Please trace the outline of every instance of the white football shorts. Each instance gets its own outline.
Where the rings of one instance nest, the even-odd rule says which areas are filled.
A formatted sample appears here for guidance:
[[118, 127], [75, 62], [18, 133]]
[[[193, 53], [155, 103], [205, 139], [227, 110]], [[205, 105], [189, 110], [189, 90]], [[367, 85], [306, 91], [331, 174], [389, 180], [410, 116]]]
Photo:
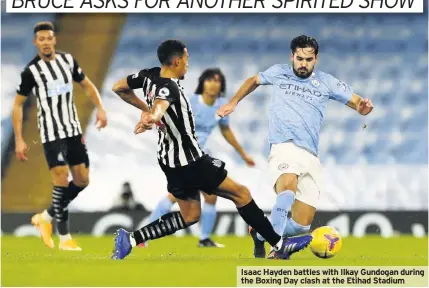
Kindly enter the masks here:
[[319, 158], [302, 148], [297, 146], [292, 142], [285, 142], [287, 143], [273, 144], [271, 150], [268, 160], [269, 174], [269, 179], [271, 187], [275, 188], [275, 184], [280, 176], [287, 173], [296, 174], [298, 177], [298, 184], [295, 198], [311, 206], [316, 208], [320, 196], [320, 192], [323, 188], [323, 171], [320, 163]]

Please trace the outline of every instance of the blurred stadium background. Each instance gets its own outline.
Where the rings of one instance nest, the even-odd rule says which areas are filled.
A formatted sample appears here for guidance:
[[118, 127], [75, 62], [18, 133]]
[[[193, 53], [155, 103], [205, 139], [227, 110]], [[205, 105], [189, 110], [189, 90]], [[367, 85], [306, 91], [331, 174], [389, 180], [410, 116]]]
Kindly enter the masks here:
[[[166, 192], [166, 181], [156, 162], [156, 133], [133, 136], [133, 127], [141, 114], [113, 94], [111, 90], [113, 81], [144, 68], [158, 65], [155, 48], [165, 38], [177, 38], [182, 40], [189, 46], [190, 66], [184, 86], [189, 97], [196, 87], [198, 75], [207, 67], [220, 67], [227, 76], [227, 97], [231, 97], [246, 78], [277, 63], [289, 62], [289, 42], [294, 37], [303, 33], [314, 36], [320, 43], [320, 58], [318, 68], [352, 85], [357, 93], [372, 99], [376, 108], [372, 114], [365, 118], [335, 102], [330, 102], [321, 134], [320, 155], [326, 176], [326, 186], [321, 199], [316, 225], [329, 224], [338, 228], [343, 235], [361, 236], [372, 232], [388, 237], [401, 233], [421, 237], [427, 235], [428, 219], [428, 37], [427, 14], [358, 15], [352, 14], [334, 15], [283, 14], [235, 15], [198, 14], [176, 15], [154, 14], [116, 15], [102, 14], [96, 15], [84, 14], [78, 15], [6, 14], [2, 1], [1, 64], [2, 190], [2, 232], [18, 235], [37, 235], [30, 223], [31, 214], [45, 208], [51, 201], [51, 184], [37, 130], [35, 101], [29, 101], [25, 111], [24, 138], [30, 147], [28, 163], [22, 164], [15, 161], [11, 110], [20, 71], [36, 53], [32, 43], [32, 28], [37, 21], [46, 20], [53, 21], [57, 27], [58, 49], [72, 53], [100, 90], [108, 115], [109, 127], [97, 132], [91, 103], [76, 86], [75, 98], [91, 161], [90, 186], [70, 205], [72, 233], [101, 235], [112, 232], [118, 225], [136, 229]], [[268, 152], [267, 135], [267, 106], [270, 89], [261, 87], [243, 102], [232, 116], [231, 126], [246, 149], [257, 160], [257, 168], [247, 168], [216, 130], [209, 141], [208, 151], [225, 161], [231, 176], [248, 186], [260, 206], [268, 212], [276, 198], [266, 183], [265, 169]], [[244, 237], [247, 229], [230, 202], [219, 199], [217, 206], [220, 213], [214, 230], [217, 235], [233, 234]], [[142, 206], [124, 200], [124, 185], [128, 181], [134, 198]], [[186, 233], [199, 233], [196, 229]]]

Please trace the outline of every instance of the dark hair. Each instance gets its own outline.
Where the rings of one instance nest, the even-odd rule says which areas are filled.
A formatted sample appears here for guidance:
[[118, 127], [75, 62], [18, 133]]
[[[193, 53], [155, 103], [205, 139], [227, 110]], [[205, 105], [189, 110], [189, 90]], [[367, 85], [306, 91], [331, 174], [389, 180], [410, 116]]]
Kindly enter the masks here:
[[54, 32], [54, 25], [50, 22], [44, 21], [46, 22], [38, 22], [34, 27], [34, 34], [35, 36], [37, 32], [45, 30], [49, 30]]
[[317, 40], [314, 38], [309, 36], [303, 35], [302, 35], [293, 39], [291, 42], [290, 48], [291, 48], [293, 54], [296, 52], [297, 48], [313, 48], [316, 56], [317, 55], [318, 55], [319, 46]]
[[202, 94], [204, 90], [204, 83], [206, 80], [214, 78], [217, 74], [219, 76], [221, 83], [220, 95], [219, 96], [223, 97], [225, 96], [226, 86], [226, 80], [224, 75], [220, 69], [218, 68], [210, 68], [203, 71], [203, 72], [200, 76], [198, 85], [195, 91], [195, 94]]
[[161, 64], [164, 65], [171, 65], [172, 63], [172, 59], [175, 55], [176, 56], [182, 57], [184, 53], [184, 49], [187, 48], [185, 44], [178, 40], [166, 40], [159, 45], [157, 51], [158, 58]]

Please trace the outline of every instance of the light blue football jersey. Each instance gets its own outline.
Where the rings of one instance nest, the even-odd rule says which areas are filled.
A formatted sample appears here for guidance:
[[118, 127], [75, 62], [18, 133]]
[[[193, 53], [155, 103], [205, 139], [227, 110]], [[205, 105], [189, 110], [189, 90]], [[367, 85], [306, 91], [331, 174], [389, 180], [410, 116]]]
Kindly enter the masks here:
[[297, 145], [307, 150], [317, 156], [318, 154], [319, 134], [329, 98], [345, 104], [351, 99], [353, 93], [353, 89], [345, 83], [337, 79], [331, 75], [315, 69], [310, 77], [302, 79], [295, 75], [291, 66], [287, 64], [276, 64], [265, 71], [258, 73], [261, 85], [272, 85], [272, 94], [269, 105], [269, 141], [270, 145], [292, 141]]
[[207, 105], [203, 100], [202, 95], [196, 95], [191, 96], [190, 99], [192, 110], [194, 115], [195, 123], [195, 128], [198, 141], [201, 148], [204, 149], [205, 146], [209, 137], [217, 125], [229, 125], [229, 117], [227, 116], [223, 118], [219, 117], [216, 112], [223, 105], [227, 103], [226, 99], [222, 97], [218, 97], [215, 102], [212, 106]]

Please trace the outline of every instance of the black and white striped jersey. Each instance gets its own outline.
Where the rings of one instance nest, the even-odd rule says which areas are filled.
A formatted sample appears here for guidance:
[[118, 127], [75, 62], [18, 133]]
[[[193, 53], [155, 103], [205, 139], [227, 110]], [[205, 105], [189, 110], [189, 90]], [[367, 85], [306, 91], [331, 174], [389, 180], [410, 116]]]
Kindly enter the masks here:
[[23, 96], [27, 96], [31, 93], [37, 97], [37, 110], [38, 126], [42, 143], [50, 142], [61, 139], [81, 135], [82, 131], [73, 96], [73, 81], [80, 82], [85, 79], [85, 75], [72, 55], [67, 53], [56, 52], [55, 60], [46, 61], [37, 56], [25, 67], [21, 74], [21, 81], [17, 88], [17, 93]]
[[147, 105], [152, 108], [153, 104], [156, 99], [160, 99], [168, 101], [170, 105], [161, 120], [156, 126], [159, 134], [158, 147], [158, 161], [164, 165], [171, 167], [178, 167], [185, 166], [200, 158], [204, 154], [199, 146], [196, 135], [194, 118], [189, 100], [185, 95], [178, 79], [160, 77], [160, 67], [154, 67], [154, 68], [142, 70], [138, 73], [127, 76], [128, 86], [132, 89], [142, 88]]

